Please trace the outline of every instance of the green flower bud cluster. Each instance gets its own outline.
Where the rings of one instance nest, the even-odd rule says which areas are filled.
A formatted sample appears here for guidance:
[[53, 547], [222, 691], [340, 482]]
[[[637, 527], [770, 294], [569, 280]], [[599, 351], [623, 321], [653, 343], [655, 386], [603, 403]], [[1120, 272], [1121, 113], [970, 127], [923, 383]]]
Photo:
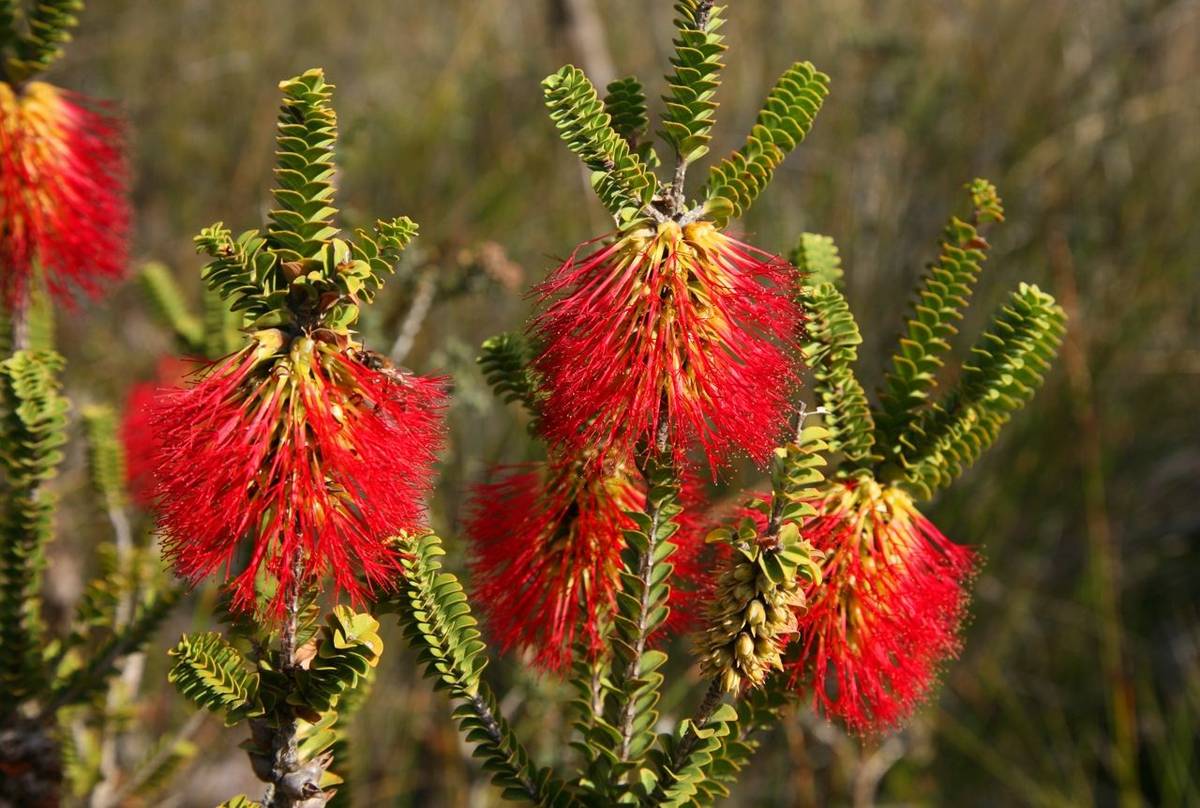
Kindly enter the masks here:
[[797, 611], [805, 606], [805, 596], [801, 578], [810, 583], [820, 582], [819, 560], [810, 545], [801, 539], [798, 526], [793, 522], [785, 523], [779, 531], [777, 546], [763, 546], [758, 539], [758, 531], [752, 518], [745, 518], [736, 535], [727, 529], [715, 530], [708, 540], [729, 542], [734, 549], [719, 576], [715, 594], [708, 606], [708, 627], [700, 639], [701, 663], [705, 675], [716, 679], [726, 692], [737, 693], [743, 689], [761, 686], [772, 671], [782, 669], [782, 653], [797, 631]]

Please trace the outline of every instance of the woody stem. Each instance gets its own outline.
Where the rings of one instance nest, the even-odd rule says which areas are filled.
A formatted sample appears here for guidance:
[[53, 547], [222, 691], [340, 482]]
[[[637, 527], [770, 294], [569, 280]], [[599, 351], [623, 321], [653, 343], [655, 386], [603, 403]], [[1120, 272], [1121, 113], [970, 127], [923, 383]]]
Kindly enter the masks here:
[[[267, 808], [292, 808], [297, 802], [290, 789], [283, 786], [284, 780], [298, 768], [296, 733], [298, 728], [298, 720], [294, 709], [285, 703], [279, 709], [277, 728], [272, 736], [273, 754], [272, 776], [274, 781], [269, 787], [264, 802]], [[296, 645], [299, 623], [303, 561], [298, 553], [292, 568], [292, 578], [288, 585], [286, 614], [280, 635], [280, 669], [289, 683], [296, 668]]]

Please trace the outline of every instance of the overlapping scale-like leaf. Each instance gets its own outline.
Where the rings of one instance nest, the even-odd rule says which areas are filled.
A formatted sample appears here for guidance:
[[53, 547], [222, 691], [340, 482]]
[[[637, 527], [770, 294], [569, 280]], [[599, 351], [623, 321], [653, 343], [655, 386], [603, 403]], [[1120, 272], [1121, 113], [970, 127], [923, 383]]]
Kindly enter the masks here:
[[545, 79], [542, 85], [550, 116], [567, 146], [592, 173], [593, 187], [607, 209], [622, 222], [631, 220], [651, 201], [657, 189], [657, 181], [653, 174], [613, 126], [611, 118], [594, 87], [581, 70], [568, 64]]
[[904, 479], [920, 496], [929, 497], [935, 491], [950, 484], [991, 445], [1014, 412], [1028, 402], [1042, 383], [1065, 332], [1066, 314], [1053, 298], [1033, 285], [1021, 284], [972, 350], [972, 359], [964, 364], [959, 383], [946, 400], [930, 409], [913, 429]]
[[665, 104], [660, 134], [674, 149], [680, 161], [687, 164], [707, 154], [716, 108], [715, 93], [720, 84], [721, 58], [726, 48], [719, 30], [724, 21], [721, 16], [722, 7], [714, 6], [712, 0], [680, 0], [675, 4], [676, 26], [675, 50], [670, 62], [675, 70], [667, 76], [668, 92], [662, 97]]
[[979, 232], [977, 225], [1002, 219], [1002, 209], [994, 188], [987, 181], [977, 180], [968, 186], [974, 208], [973, 223], [952, 216], [944, 232], [939, 257], [924, 274], [889, 371], [885, 377], [875, 418], [877, 432], [876, 444], [885, 449], [885, 461], [904, 466], [914, 436], [910, 434], [937, 383], [937, 374], [950, 347], [950, 340], [957, 332], [956, 323], [961, 320], [981, 271], [989, 245]]
[[829, 76], [817, 71], [810, 62], [796, 62], [784, 73], [771, 90], [745, 144], [731, 155], [710, 169], [705, 194], [708, 215], [719, 224], [743, 215], [770, 181], [775, 170], [789, 153], [807, 136], [829, 90]]
[[345, 693], [355, 691], [378, 663], [383, 645], [378, 633], [379, 623], [368, 613], [357, 613], [345, 606], [337, 605], [329, 615], [317, 638], [316, 654], [307, 667], [298, 673], [296, 685], [289, 697], [293, 704], [322, 712], [333, 709]]
[[812, 368], [815, 393], [823, 410], [823, 417], [831, 432], [830, 442], [845, 458], [844, 469], [866, 469], [876, 461], [874, 423], [869, 400], [854, 371], [862, 338], [855, 320], [844, 297], [832, 283], [822, 282], [805, 288], [804, 295], [808, 315], [805, 354], [808, 365]]
[[206, 632], [192, 635], [184, 635], [170, 654], [175, 661], [167, 677], [180, 693], [201, 708], [221, 714], [228, 726], [232, 726], [244, 718], [259, 714], [262, 709], [258, 699], [259, 685], [259, 674], [249, 669], [241, 654], [217, 632]]
[[51, 351], [20, 351], [0, 363], [0, 491], [3, 501], [0, 505], [0, 645], [5, 651], [0, 657], [0, 688], [15, 702], [45, 686], [44, 677], [40, 676], [43, 629], [40, 594], [45, 545], [51, 537], [56, 496], [43, 485], [56, 475], [66, 437], [68, 402], [60, 393], [59, 374], [64, 364], [61, 356]]
[[402, 587], [393, 604], [399, 614], [404, 633], [437, 688], [446, 690], [458, 702], [453, 714], [467, 740], [476, 745], [476, 753], [504, 797], [544, 806], [566, 806], [576, 804], [572, 795], [548, 768], [537, 767], [499, 711], [494, 695], [480, 676], [487, 663], [486, 648], [460, 582], [452, 573], [443, 571], [439, 558], [445, 554], [438, 536], [428, 534], [406, 540]]
[[[11, 80], [24, 81], [44, 71], [62, 55], [64, 45], [72, 39], [71, 31], [78, 23], [77, 15], [83, 10], [83, 0], [35, 0], [26, 10], [24, 16], [26, 30], [13, 37], [14, 47], [7, 63], [7, 73]], [[9, 9], [8, 20], [0, 20], [4, 31], [13, 31], [13, 14]]]

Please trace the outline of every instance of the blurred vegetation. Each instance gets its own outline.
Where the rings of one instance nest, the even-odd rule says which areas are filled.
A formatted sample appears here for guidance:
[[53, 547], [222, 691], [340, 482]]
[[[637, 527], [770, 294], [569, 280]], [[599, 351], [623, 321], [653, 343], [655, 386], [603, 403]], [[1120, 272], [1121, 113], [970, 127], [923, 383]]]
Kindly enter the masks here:
[[[737, 805], [917, 804], [1200, 805], [1200, 415], [1200, 103], [1200, 3], [1189, 0], [967, 0], [958, 3], [809, 0], [803, 3], [739, 2], [730, 9], [728, 62], [714, 156], [737, 146], [771, 80], [794, 59], [809, 59], [833, 77], [831, 97], [809, 137], [741, 227], [760, 246], [786, 253], [803, 229], [829, 233], [842, 248], [851, 305], [864, 326], [866, 379], [877, 381], [914, 277], [934, 253], [941, 224], [971, 177], [988, 176], [1003, 193], [1010, 220], [998, 229], [974, 309], [980, 319], [1019, 278], [1057, 294], [1073, 318], [1060, 365], [1041, 394], [962, 484], [931, 513], [948, 536], [982, 547], [989, 561], [979, 579], [966, 650], [920, 718], [900, 736], [858, 742], [802, 712], [771, 738], [734, 799]], [[404, 283], [390, 284], [365, 331], [374, 348], [397, 349], [418, 372], [440, 369], [454, 377], [456, 402], [435, 518], [458, 566], [465, 548], [455, 537], [467, 487], [493, 464], [532, 452], [517, 412], [492, 401], [472, 360], [482, 338], [520, 325], [528, 309], [520, 291], [578, 242], [604, 232], [605, 217], [543, 112], [539, 80], [567, 60], [587, 68], [598, 84], [633, 71], [648, 77], [667, 60], [671, 10], [668, 0], [449, 0], [430, 2], [241, 0], [105, 0], [86, 13], [78, 39], [52, 81], [121, 103], [130, 118], [137, 218], [136, 256], [167, 262], [199, 304], [198, 268], [190, 237], [217, 218], [237, 231], [264, 220], [278, 80], [319, 64], [337, 86], [344, 148], [339, 193], [348, 223], [363, 224], [361, 211], [413, 215], [423, 232]], [[362, 805], [490, 805], [497, 801], [447, 719], [443, 695], [431, 693], [398, 641], [389, 641], [378, 683], [357, 724], [355, 799]], [[59, 324], [73, 400], [118, 400], [173, 347], [135, 283]], [[503, 705], [548, 762], [564, 756], [563, 688], [507, 659], [488, 670], [509, 695]], [[235, 736], [210, 722], [188, 724], [203, 751], [175, 789], [177, 805], [209, 805], [254, 784]], [[81, 504], [61, 521], [52, 574], [60, 603], [77, 597], [80, 528], [101, 517]], [[141, 707], [149, 739], [185, 724], [189, 710], [165, 686], [165, 635], [146, 680], [164, 683]], [[170, 631], [208, 626], [212, 593], [195, 594]], [[690, 698], [698, 675], [675, 662], [665, 700]], [[78, 458], [63, 482], [69, 503], [88, 485]]]

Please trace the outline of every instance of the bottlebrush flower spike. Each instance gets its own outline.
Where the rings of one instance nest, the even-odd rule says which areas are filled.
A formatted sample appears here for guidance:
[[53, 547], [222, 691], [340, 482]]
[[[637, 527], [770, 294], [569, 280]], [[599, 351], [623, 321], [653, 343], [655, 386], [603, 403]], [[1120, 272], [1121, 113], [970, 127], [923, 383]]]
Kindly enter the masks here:
[[224, 567], [232, 581], [233, 607], [248, 611], [261, 593], [268, 613], [277, 617], [303, 586], [317, 588], [328, 573], [336, 589], [359, 598], [392, 581], [401, 568], [393, 536], [424, 527], [424, 504], [441, 439], [442, 381], [408, 375], [354, 340], [351, 328], [418, 229], [407, 217], [377, 222], [373, 231], [357, 230], [353, 242], [341, 239], [334, 223], [333, 150], [337, 135], [331, 88], [318, 68], [279, 84], [284, 96], [278, 120], [275, 206], [265, 232], [252, 230], [236, 238], [220, 222], [204, 230], [194, 241], [211, 259], [203, 274], [207, 286], [256, 329], [246, 347], [200, 371], [193, 387], [160, 393], [150, 410], [157, 435], [155, 470], [160, 527], [166, 552], [180, 575], [195, 581]]
[[309, 585], [331, 574], [336, 589], [358, 598], [390, 582], [400, 569], [398, 551], [389, 538], [425, 522], [422, 500], [431, 485], [432, 467], [440, 444], [440, 412], [445, 402], [441, 382], [397, 371], [377, 355], [305, 335], [287, 339], [281, 330], [260, 330], [246, 348], [207, 369], [194, 387], [160, 393], [152, 408], [152, 422], [158, 431], [157, 490], [165, 551], [181, 576], [195, 582], [223, 567], [231, 574], [235, 608], [252, 608], [263, 572], [277, 584], [269, 609], [277, 617], [284, 607], [285, 593], [297, 577]]
[[0, 81], [0, 284], [6, 305], [14, 308], [24, 303], [36, 267], [44, 274], [46, 284], [57, 299], [68, 301], [76, 288], [95, 296], [106, 282], [121, 277], [126, 265], [126, 238], [130, 219], [126, 195], [127, 169], [123, 153], [120, 121], [102, 107], [80, 96], [38, 81], [16, 87]]
[[905, 719], [926, 695], [943, 661], [955, 655], [959, 648], [959, 629], [969, 597], [965, 588], [976, 567], [975, 553], [950, 541], [915, 508], [910, 497], [898, 488], [883, 486], [868, 478], [837, 485], [823, 503], [821, 514], [806, 525], [804, 535], [824, 555], [822, 584], [808, 591], [808, 607], [799, 614], [798, 661], [793, 663], [793, 682], [810, 682], [818, 709], [860, 732], [883, 731]]
[[[604, 650], [604, 625], [616, 599], [625, 530], [635, 527], [628, 513], [645, 507], [645, 484], [636, 470], [626, 466], [605, 469], [596, 464], [562, 459], [511, 467], [496, 480], [477, 487], [466, 529], [474, 545], [473, 567], [478, 602], [483, 604], [491, 631], [504, 649], [532, 649], [536, 665], [558, 671], [569, 665], [578, 642], [594, 655]], [[700, 556], [705, 547], [694, 525], [685, 519], [674, 539], [678, 549], [672, 561], [677, 567], [672, 597], [684, 598], [696, 590], [707, 569]], [[672, 631], [682, 630], [687, 624], [683, 610], [667, 626]], [[686, 487], [683, 498], [696, 502], [698, 486]]]
[[714, 469], [738, 449], [763, 462], [782, 436], [797, 372], [796, 339], [801, 316], [794, 302], [795, 270], [785, 261], [727, 236], [705, 221], [682, 225], [667, 220], [656, 227], [640, 227], [596, 246], [583, 244], [538, 290], [545, 307], [532, 326], [543, 348], [533, 364], [545, 381], [544, 428], [549, 439], [574, 454], [596, 446], [608, 447], [605, 455], [623, 459], [640, 446], [653, 444], [661, 426], [666, 426], [671, 450], [678, 461], [693, 445], [700, 444]]
[[504, 476], [478, 487], [466, 529], [474, 544], [473, 572], [476, 578], [477, 602], [483, 604], [491, 632], [504, 649], [531, 648], [537, 665], [557, 671], [569, 664], [577, 637], [594, 653], [604, 647], [601, 622], [614, 603], [624, 530], [633, 526], [625, 512], [643, 507], [644, 495], [628, 471], [618, 468], [607, 473], [585, 472], [580, 463], [567, 460], [511, 467]]

